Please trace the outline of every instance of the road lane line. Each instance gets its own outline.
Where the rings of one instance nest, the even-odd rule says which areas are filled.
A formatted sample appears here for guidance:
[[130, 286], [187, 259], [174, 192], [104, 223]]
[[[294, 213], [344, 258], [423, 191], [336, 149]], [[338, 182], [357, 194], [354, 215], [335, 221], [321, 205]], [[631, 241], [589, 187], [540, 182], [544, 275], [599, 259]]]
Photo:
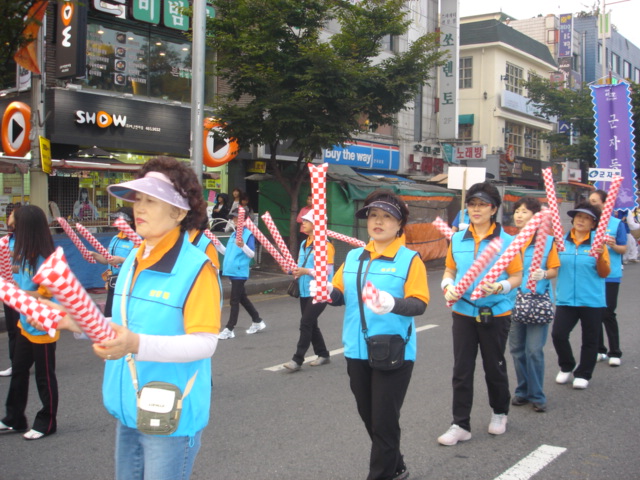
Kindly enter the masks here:
[[[264, 370], [274, 372], [285, 370], [284, 364], [280, 364], [270, 367], [264, 368]], [[438, 325], [433, 324], [429, 324], [416, 328], [416, 332], [420, 332], [426, 330], [437, 327]], [[332, 350], [329, 352], [331, 357], [332, 356], [344, 353], [344, 348], [340, 348], [338, 349]], [[305, 357], [303, 364], [307, 364], [316, 359], [316, 354], [311, 356]]]
[[566, 448], [547, 445], [541, 445], [540, 447], [521, 460], [516, 464], [494, 479], [495, 480], [528, 480], [556, 458], [567, 450]]

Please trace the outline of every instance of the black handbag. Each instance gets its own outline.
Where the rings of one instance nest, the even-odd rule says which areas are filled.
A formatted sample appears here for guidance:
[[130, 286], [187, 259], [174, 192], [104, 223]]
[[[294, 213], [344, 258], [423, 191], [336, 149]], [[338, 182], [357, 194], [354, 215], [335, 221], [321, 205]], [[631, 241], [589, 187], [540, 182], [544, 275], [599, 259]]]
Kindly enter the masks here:
[[299, 283], [297, 279], [293, 279], [289, 284], [287, 288], [287, 294], [292, 297], [296, 298], [300, 298], [300, 294]]
[[516, 298], [514, 308], [512, 313], [512, 317], [514, 321], [524, 324], [535, 325], [542, 325], [550, 323], [554, 317], [554, 311], [550, 296], [548, 291], [541, 294], [530, 292], [523, 293], [519, 288]]

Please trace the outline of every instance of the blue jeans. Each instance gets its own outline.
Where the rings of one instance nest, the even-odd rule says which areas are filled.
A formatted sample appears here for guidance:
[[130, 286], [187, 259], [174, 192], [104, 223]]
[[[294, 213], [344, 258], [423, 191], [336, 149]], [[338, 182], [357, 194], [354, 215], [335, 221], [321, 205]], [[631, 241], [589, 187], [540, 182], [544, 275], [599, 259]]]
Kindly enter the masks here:
[[135, 429], [129, 428], [118, 421], [116, 429], [115, 464], [116, 480], [186, 480], [190, 477], [195, 459], [201, 445], [201, 438], [202, 430], [193, 437], [148, 435], [142, 433]]
[[526, 399], [533, 403], [546, 404], [546, 397], [543, 390], [545, 365], [543, 349], [547, 339], [549, 324], [537, 325], [525, 324], [513, 321], [511, 325], [509, 340], [510, 351], [512, 356], [517, 377], [517, 386], [515, 390], [515, 396]]

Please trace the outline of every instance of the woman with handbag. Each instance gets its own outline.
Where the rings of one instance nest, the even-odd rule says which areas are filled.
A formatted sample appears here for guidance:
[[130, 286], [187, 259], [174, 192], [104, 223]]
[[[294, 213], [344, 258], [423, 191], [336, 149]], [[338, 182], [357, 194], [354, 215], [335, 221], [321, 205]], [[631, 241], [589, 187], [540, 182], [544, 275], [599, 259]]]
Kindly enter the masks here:
[[[320, 366], [330, 363], [329, 354], [323, 336], [318, 325], [318, 319], [326, 307], [326, 303], [313, 303], [313, 298], [309, 292], [309, 285], [314, 275], [314, 257], [313, 232], [314, 224], [313, 209], [302, 216], [302, 231], [305, 235], [305, 239], [301, 242], [298, 259], [298, 266], [294, 269], [293, 274], [298, 287], [298, 294], [302, 316], [300, 320], [300, 333], [296, 351], [291, 360], [283, 365], [287, 369], [292, 372], [299, 371], [304, 361], [305, 355], [310, 345], [312, 345], [317, 358], [310, 362], [310, 366]], [[331, 243], [327, 241], [327, 261], [329, 269], [329, 282], [332, 278], [335, 249]]]
[[[452, 307], [452, 329], [454, 362], [452, 384], [453, 388], [452, 425], [438, 440], [441, 445], [450, 446], [471, 439], [470, 418], [473, 401], [473, 387], [476, 358], [480, 348], [492, 414], [487, 433], [498, 435], [505, 433], [510, 399], [505, 353], [514, 299], [510, 292], [520, 285], [522, 276], [522, 260], [517, 254], [496, 281], [482, 286], [485, 296], [473, 302], [469, 297], [482, 279], [481, 274], [462, 296], [457, 293], [455, 287], [476, 259], [494, 238], [498, 237], [502, 239], [501, 255], [514, 238], [503, 231], [500, 224], [496, 222], [496, 215], [501, 204], [501, 197], [496, 187], [488, 182], [473, 184], [467, 192], [466, 200], [471, 224], [467, 229], [455, 233], [452, 237], [445, 263], [446, 267], [441, 285], [446, 300], [454, 303]], [[487, 268], [497, 261], [498, 255]]]
[[[365, 199], [364, 207], [356, 212], [356, 218], [366, 220], [370, 242], [364, 247], [350, 250], [344, 263], [334, 276], [333, 283], [328, 284], [333, 305], [346, 305], [342, 337], [350, 384], [361, 419], [364, 423], [372, 443], [367, 480], [406, 479], [409, 475], [400, 450], [400, 411], [409, 385], [416, 356], [416, 335], [414, 317], [423, 314], [429, 301], [426, 268], [419, 254], [405, 247], [404, 228], [408, 220], [408, 207], [399, 197], [389, 190], [380, 189], [373, 192]], [[373, 353], [368, 344], [378, 339], [383, 341], [391, 337], [401, 339], [396, 356], [384, 358], [371, 356]], [[379, 290], [378, 298], [367, 297], [363, 302], [363, 293], [368, 281]], [[316, 292], [315, 280], [310, 283], [310, 295], [314, 296]], [[380, 366], [372, 367], [376, 360], [387, 365]]]
[[[545, 268], [539, 268], [532, 272], [529, 271], [533, 256], [536, 235], [522, 248], [523, 260], [523, 279], [517, 295], [509, 337], [509, 344], [517, 379], [517, 384], [511, 405], [520, 406], [531, 403], [533, 410], [539, 412], [546, 412], [546, 396], [543, 390], [544, 378], [544, 347], [547, 339], [549, 324], [553, 319], [552, 290], [550, 279], [556, 278], [560, 263], [553, 236], [547, 236], [541, 265]], [[532, 197], [525, 197], [515, 202], [513, 216], [516, 227], [521, 230], [541, 208], [540, 200]], [[529, 276], [536, 281], [535, 293], [528, 290], [526, 286]]]

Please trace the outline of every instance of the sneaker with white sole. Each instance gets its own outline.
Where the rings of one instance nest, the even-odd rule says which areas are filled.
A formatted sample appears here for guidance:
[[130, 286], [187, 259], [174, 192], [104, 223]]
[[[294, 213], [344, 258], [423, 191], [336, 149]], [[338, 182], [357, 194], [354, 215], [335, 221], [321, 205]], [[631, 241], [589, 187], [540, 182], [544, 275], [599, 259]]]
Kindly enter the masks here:
[[231, 339], [235, 338], [235, 335], [233, 331], [228, 329], [229, 328], [226, 328], [219, 334], [218, 339], [222, 340], [227, 339]]
[[249, 334], [254, 334], [265, 329], [266, 328], [266, 324], [262, 320], [259, 322], [253, 322], [249, 329], [246, 330], [246, 334], [251, 335]]
[[448, 430], [442, 435], [437, 439], [438, 443], [445, 446], [454, 446], [459, 442], [466, 441], [470, 440], [472, 436], [470, 432], [464, 429], [456, 424], [452, 424]]
[[498, 414], [492, 413], [491, 421], [488, 427], [488, 433], [495, 435], [500, 435], [506, 433], [507, 418], [507, 414]]
[[566, 384], [570, 380], [572, 373], [573, 372], [564, 372], [560, 371], [557, 375], [555, 381], [559, 384]]
[[605, 353], [598, 353], [597, 356], [597, 362], [601, 362], [605, 361], [609, 358], [607, 354]]
[[585, 389], [588, 387], [589, 381], [583, 378], [574, 378], [573, 384], [573, 388], [576, 389]]
[[616, 367], [621, 365], [621, 359], [618, 357], [610, 357], [609, 360], [609, 366]]
[[0, 377], [10, 377], [12, 374], [12, 367], [8, 367], [10, 368], [0, 371]]

